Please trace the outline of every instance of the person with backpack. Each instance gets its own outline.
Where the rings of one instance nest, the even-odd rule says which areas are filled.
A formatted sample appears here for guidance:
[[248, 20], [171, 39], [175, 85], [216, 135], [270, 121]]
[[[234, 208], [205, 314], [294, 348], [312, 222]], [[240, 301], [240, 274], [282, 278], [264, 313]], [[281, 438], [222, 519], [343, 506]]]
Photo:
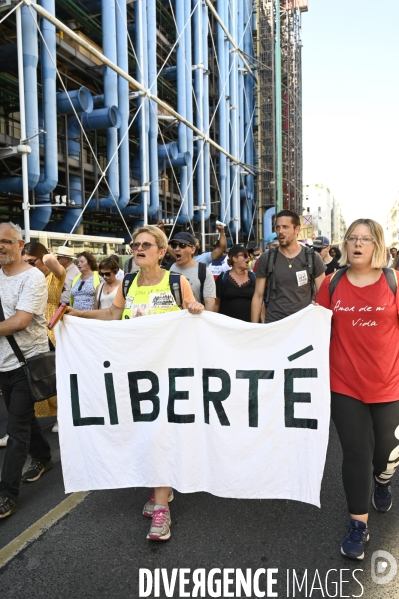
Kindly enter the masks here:
[[256, 278], [255, 274], [249, 270], [250, 256], [245, 247], [241, 245], [235, 245], [228, 251], [228, 264], [231, 268], [231, 270], [221, 273], [216, 280], [216, 294], [215, 311], [230, 317], [242, 320], [246, 322], [251, 322], [251, 302], [255, 288]]
[[169, 243], [175, 255], [176, 262], [171, 267], [170, 272], [184, 275], [189, 282], [195, 298], [199, 302], [205, 306], [205, 310], [210, 311], [214, 311], [215, 300], [216, 296], [215, 282], [211, 272], [205, 263], [197, 262], [193, 257], [196, 250], [196, 241], [193, 235], [188, 232], [177, 232], [172, 238]]
[[[70, 315], [93, 319], [106, 320], [124, 320], [141, 316], [166, 313], [184, 308], [188, 309], [191, 314], [200, 314], [205, 308], [195, 300], [190, 286], [185, 277], [162, 269], [159, 265], [168, 248], [168, 241], [164, 233], [157, 227], [149, 225], [140, 227], [133, 232], [131, 245], [135, 262], [140, 268], [139, 273], [128, 273], [121, 282], [115, 298], [111, 307], [103, 310], [86, 310], [80, 311], [70, 307], [65, 312]], [[173, 492], [169, 485], [154, 489], [143, 509], [143, 515], [152, 519], [151, 526], [146, 538], [155, 541], [167, 541], [171, 535], [170, 527], [171, 521], [168, 504], [173, 498]], [[151, 340], [156, 343], [156, 339]]]
[[386, 253], [383, 228], [372, 219], [357, 219], [348, 229], [342, 251], [341, 264], [350, 266], [338, 270], [327, 277], [323, 283], [316, 298], [318, 304], [332, 311], [332, 331], [330, 354], [331, 414], [337, 430], [343, 453], [342, 476], [350, 517], [348, 532], [342, 543], [341, 552], [344, 556], [359, 560], [363, 559], [365, 544], [369, 539], [368, 516], [371, 488], [374, 479], [372, 503], [377, 512], [386, 512], [391, 508], [392, 498], [390, 482], [398, 464], [399, 452], [399, 296], [397, 292], [397, 272], [386, 267]]
[[279, 246], [268, 250], [260, 256], [257, 263], [255, 292], [252, 300], [251, 317], [252, 323], [259, 323], [261, 318], [262, 304], [265, 303], [266, 309], [266, 323], [278, 321], [301, 310], [311, 303], [325, 276], [325, 266], [320, 256], [311, 249], [300, 244], [297, 239], [301, 227], [299, 215], [290, 210], [282, 210], [276, 216], [275, 227], [278, 238]]

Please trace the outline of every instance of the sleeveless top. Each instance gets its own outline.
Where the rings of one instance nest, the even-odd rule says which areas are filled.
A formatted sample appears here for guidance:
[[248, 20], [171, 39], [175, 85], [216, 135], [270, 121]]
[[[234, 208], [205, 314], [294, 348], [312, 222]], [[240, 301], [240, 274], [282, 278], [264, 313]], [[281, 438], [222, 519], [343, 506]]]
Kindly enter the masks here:
[[171, 294], [169, 279], [170, 273], [166, 270], [164, 277], [158, 284], [149, 286], [137, 286], [138, 275], [136, 276], [128, 290], [125, 300], [125, 307], [122, 316], [123, 320], [147, 315], [158, 314], [179, 310], [172, 293]]

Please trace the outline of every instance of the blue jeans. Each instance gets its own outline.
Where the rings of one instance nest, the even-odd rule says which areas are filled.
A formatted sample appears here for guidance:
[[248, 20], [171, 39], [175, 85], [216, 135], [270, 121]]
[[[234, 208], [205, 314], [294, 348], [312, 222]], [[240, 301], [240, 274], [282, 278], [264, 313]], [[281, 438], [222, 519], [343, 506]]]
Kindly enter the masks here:
[[34, 458], [45, 463], [51, 459], [50, 445], [44, 437], [37, 419], [34, 414], [34, 404], [27, 379], [22, 366], [14, 370], [6, 372], [0, 372], [0, 385], [8, 413], [7, 433], [9, 438], [7, 443], [0, 484], [0, 496], [7, 496], [17, 501], [23, 468], [25, 463], [28, 453]]

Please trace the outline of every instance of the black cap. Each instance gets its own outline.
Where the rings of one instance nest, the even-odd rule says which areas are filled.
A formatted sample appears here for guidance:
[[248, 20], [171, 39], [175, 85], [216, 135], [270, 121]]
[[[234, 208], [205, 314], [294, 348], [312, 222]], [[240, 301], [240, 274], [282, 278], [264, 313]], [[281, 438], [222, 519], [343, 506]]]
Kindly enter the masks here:
[[237, 244], [231, 247], [228, 252], [228, 256], [231, 257], [241, 252], [248, 252], [247, 247], [246, 249], [243, 245]]
[[172, 239], [170, 240], [173, 241], [177, 241], [181, 242], [186, 243], [194, 247], [196, 246], [196, 240], [194, 236], [191, 233], [187, 232], [179, 232], [175, 234], [174, 234]]

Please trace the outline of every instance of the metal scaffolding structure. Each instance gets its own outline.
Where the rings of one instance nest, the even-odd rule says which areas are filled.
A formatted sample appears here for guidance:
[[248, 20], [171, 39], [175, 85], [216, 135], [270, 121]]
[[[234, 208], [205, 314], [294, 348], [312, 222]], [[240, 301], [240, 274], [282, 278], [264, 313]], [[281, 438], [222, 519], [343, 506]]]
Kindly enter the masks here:
[[[257, 55], [259, 63], [258, 76], [258, 121], [259, 125], [257, 135], [258, 161], [258, 194], [260, 237], [265, 238], [272, 227], [271, 220], [275, 209], [290, 209], [302, 214], [302, 135], [301, 74], [301, 13], [307, 11], [307, 0], [258, 0]], [[279, 194], [278, 158], [282, 160], [281, 189]], [[281, 92], [281, 116], [279, 116], [278, 102]], [[281, 61], [281, 73], [275, 70]], [[275, 30], [279, 21], [280, 31]], [[277, 36], [281, 42], [276, 46]], [[281, 147], [278, 142], [280, 135]]]
[[[25, 209], [25, 229], [47, 232], [122, 237], [127, 242], [133, 229], [144, 222], [156, 223], [162, 217], [170, 226], [189, 229], [201, 238], [203, 249], [215, 241], [214, 220], [225, 221], [231, 242], [256, 243], [265, 237], [265, 223], [271, 226], [270, 210], [279, 202], [276, 183], [276, 138], [280, 134], [283, 207], [301, 209], [301, 124], [300, 15], [306, 0], [279, 0], [280, 30], [276, 37], [276, 0], [222, 0], [21, 0], [8, 0], [0, 9], [2, 36], [0, 46], [0, 217], [22, 221], [21, 207]], [[280, 40], [281, 73], [276, 73], [276, 39]], [[281, 118], [276, 124], [276, 99], [281, 98]]]

